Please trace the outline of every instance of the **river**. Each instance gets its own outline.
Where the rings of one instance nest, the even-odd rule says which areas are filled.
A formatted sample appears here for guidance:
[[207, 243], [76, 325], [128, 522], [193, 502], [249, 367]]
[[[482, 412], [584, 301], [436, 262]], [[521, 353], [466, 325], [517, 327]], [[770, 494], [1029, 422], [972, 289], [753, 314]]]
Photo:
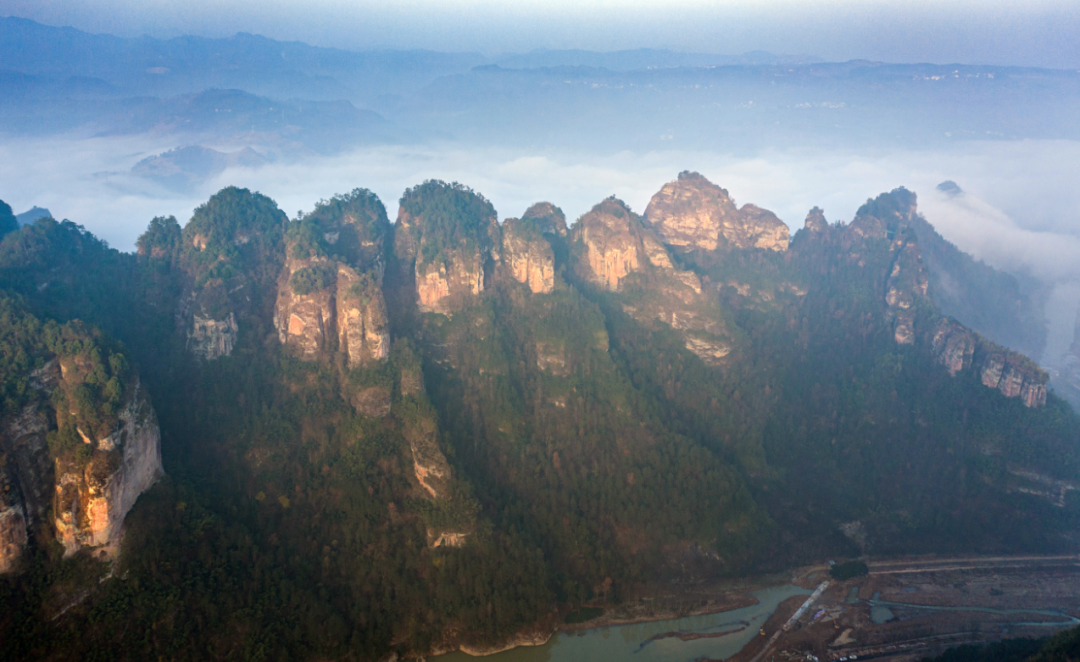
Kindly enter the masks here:
[[[725, 612], [677, 619], [557, 633], [543, 646], [518, 648], [482, 658], [486, 662], [582, 662], [631, 660], [635, 662], [690, 662], [702, 658], [724, 659], [736, 654], [759, 633], [760, 629], [782, 601], [794, 595], [809, 595], [811, 591], [792, 585], [785, 585], [753, 591], [759, 604]], [[730, 633], [724, 636], [683, 641], [677, 637], [652, 638], [673, 631], [684, 635]], [[476, 662], [477, 658], [459, 652], [431, 658], [440, 662]]]

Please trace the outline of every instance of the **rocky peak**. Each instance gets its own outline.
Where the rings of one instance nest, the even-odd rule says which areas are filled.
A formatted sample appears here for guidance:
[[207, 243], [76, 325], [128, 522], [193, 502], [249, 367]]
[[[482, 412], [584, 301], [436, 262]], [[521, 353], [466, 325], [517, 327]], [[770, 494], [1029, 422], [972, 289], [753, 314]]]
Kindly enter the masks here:
[[577, 263], [579, 275], [607, 290], [618, 291], [622, 282], [629, 274], [644, 268], [647, 263], [641, 235], [645, 232], [641, 221], [623, 202], [610, 197], [596, 206], [576, 222], [571, 233], [571, 241], [585, 253]]
[[415, 284], [418, 308], [423, 312], [448, 313], [457, 309], [484, 290], [488, 272], [500, 258], [501, 234], [494, 207], [484, 198], [465, 186], [433, 180], [407, 190], [402, 198], [394, 238], [394, 253], [405, 269], [411, 269]]
[[[288, 219], [270, 198], [248, 190], [229, 187], [216, 194], [197, 209], [181, 234], [181, 262], [193, 281], [179, 313], [179, 322], [186, 328], [189, 348], [197, 356], [210, 360], [231, 353], [246, 316], [256, 314], [271, 293], [281, 265], [282, 240]], [[146, 236], [151, 256], [159, 240], [167, 241], [171, 232], [166, 222], [156, 229], [153, 222]]]
[[884, 193], [873, 199], [869, 199], [858, 210], [855, 218], [847, 228], [848, 242], [860, 239], [881, 239], [894, 237], [902, 228], [910, 226], [917, 213], [917, 195], [901, 186], [888, 193]]
[[955, 321], [943, 318], [939, 322], [933, 334], [931, 341], [931, 349], [936, 360], [947, 368], [951, 375], [955, 376], [959, 372], [971, 366], [974, 352], [977, 342], [977, 336], [973, 333]]
[[609, 197], [576, 222], [570, 234], [575, 270], [579, 277], [603, 289], [615, 292], [626, 292], [622, 309], [634, 318], [649, 323], [660, 321], [679, 331], [684, 338], [686, 347], [708, 363], [715, 364], [728, 354], [731, 348], [714, 294], [704, 292], [701, 280], [695, 273], [678, 269], [668, 251], [653, 228], [648, 226], [622, 202]]
[[502, 225], [502, 259], [514, 279], [525, 284], [535, 293], [546, 293], [554, 290], [555, 256], [551, 243], [544, 237], [544, 230], [548, 227], [544, 221], [532, 218], [522, 219], [508, 218]]
[[349, 367], [357, 367], [389, 356], [389, 338], [386, 307], [382, 289], [389, 222], [381, 202], [369, 191], [358, 189], [349, 194], [319, 203], [311, 214], [290, 224], [286, 241], [286, 265], [279, 278], [274, 320], [282, 344], [290, 347], [302, 357], [312, 359], [339, 351], [345, 354]]
[[788, 249], [789, 229], [771, 212], [749, 204], [738, 209], [726, 190], [717, 186], [698, 173], [682, 172], [676, 181], [667, 183], [651, 200], [645, 212], [646, 218], [657, 230], [666, 244], [685, 249], [714, 250], [723, 242], [738, 248], [757, 248], [781, 251]]
[[538, 202], [529, 207], [522, 216], [522, 220], [534, 221], [537, 228], [542, 234], [553, 234], [563, 237], [567, 235], [567, 228], [565, 216], [560, 208], [549, 202]]
[[808, 213], [803, 227], [810, 232], [815, 233], [826, 232], [829, 225], [825, 217], [823, 210], [815, 206]]

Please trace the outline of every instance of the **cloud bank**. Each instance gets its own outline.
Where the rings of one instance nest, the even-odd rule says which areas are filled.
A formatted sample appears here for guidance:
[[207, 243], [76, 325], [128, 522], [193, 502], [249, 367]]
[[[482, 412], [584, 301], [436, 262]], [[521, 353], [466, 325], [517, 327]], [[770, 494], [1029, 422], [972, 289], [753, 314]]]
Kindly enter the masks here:
[[[19, 213], [36, 204], [81, 224], [122, 250], [130, 250], [152, 216], [173, 215], [185, 223], [195, 208], [223, 186], [238, 185], [270, 195], [290, 217], [313, 206], [316, 201], [360, 186], [377, 192], [393, 218], [403, 189], [431, 178], [464, 183], [491, 199], [502, 218], [519, 215], [531, 204], [542, 199], [558, 204], [572, 221], [608, 195], [616, 195], [642, 213], [653, 193], [683, 170], [696, 170], [727, 189], [739, 204], [751, 202], [775, 211], [794, 231], [801, 227], [808, 208], [822, 206], [830, 221], [850, 220], [865, 199], [903, 185], [919, 194], [920, 209], [941, 234], [967, 252], [999, 268], [1031, 275], [1057, 289], [1051, 299], [1052, 336], [1046, 359], [1051, 360], [1068, 344], [1080, 294], [1080, 233], [1080, 142], [1060, 141], [969, 142], [945, 151], [896, 150], [873, 152], [774, 150], [748, 158], [709, 152], [669, 151], [599, 155], [553, 150], [476, 149], [454, 144], [365, 148], [339, 156], [275, 163], [254, 169], [232, 168], [183, 196], [131, 175], [130, 167], [140, 159], [176, 146], [170, 139], [137, 137], [6, 141], [0, 145], [0, 196]], [[945, 179], [955, 180], [966, 194], [951, 198], [934, 190]]]

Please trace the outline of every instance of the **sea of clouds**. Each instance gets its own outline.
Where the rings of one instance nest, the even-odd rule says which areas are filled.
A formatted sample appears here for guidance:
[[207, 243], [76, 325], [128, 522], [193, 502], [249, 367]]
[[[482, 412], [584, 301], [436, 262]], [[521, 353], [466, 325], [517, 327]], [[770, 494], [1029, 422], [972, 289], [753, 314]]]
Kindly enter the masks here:
[[[614, 194], [642, 213], [653, 193], [683, 170], [695, 170], [727, 189], [739, 204], [750, 202], [772, 210], [794, 230], [801, 227], [807, 211], [815, 205], [823, 208], [829, 221], [849, 221], [865, 199], [902, 185], [918, 193], [920, 210], [942, 235], [964, 250], [994, 266], [1035, 277], [1052, 288], [1047, 308], [1049, 337], [1042, 363], [1053, 366], [1072, 340], [1080, 292], [1080, 141], [1006, 141], [962, 142], [938, 150], [772, 150], [747, 158], [711, 152], [667, 151], [598, 154], [556, 150], [477, 149], [457, 144], [367, 147], [337, 156], [282, 160], [256, 168], [233, 168], [180, 194], [130, 174], [131, 167], [141, 159], [177, 146], [177, 137], [139, 137], [8, 139], [0, 140], [0, 197], [18, 213], [35, 205], [50, 209], [56, 217], [76, 221], [121, 250], [132, 250], [136, 239], [153, 216], [174, 215], [184, 224], [198, 205], [223, 186], [236, 185], [262, 192], [274, 199], [290, 217], [312, 208], [316, 201], [359, 187], [371, 189], [384, 201], [393, 220], [402, 191], [429, 178], [463, 182], [491, 200], [502, 218], [520, 215], [531, 203], [545, 199], [562, 207], [571, 222], [604, 198]], [[943, 180], [954, 180], [965, 192], [951, 197], [935, 189]]]

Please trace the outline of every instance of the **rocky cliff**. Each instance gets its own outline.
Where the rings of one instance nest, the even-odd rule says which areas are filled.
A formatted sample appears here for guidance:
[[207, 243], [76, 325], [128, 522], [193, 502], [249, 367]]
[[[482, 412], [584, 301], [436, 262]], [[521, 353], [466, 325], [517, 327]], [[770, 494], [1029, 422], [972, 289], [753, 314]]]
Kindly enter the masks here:
[[126, 366], [126, 360], [91, 332], [78, 325], [61, 327], [48, 323], [42, 336], [67, 338], [63, 343], [51, 342], [52, 349], [64, 352], [58, 356], [44, 346], [24, 346], [22, 351], [37, 356], [44, 366], [20, 376], [5, 369], [4, 383], [24, 383], [29, 387], [19, 408], [6, 414], [0, 422], [0, 573], [17, 569], [24, 548], [38, 536], [57, 537], [68, 556], [84, 547], [101, 548], [107, 556], [118, 550], [123, 521], [139, 496], [162, 476], [159, 432], [155, 413], [135, 372]]
[[771, 212], [750, 204], [738, 209], [726, 190], [717, 186], [698, 173], [682, 172], [676, 180], [665, 185], [651, 200], [644, 214], [666, 244], [686, 250], [697, 249], [712, 251], [723, 243], [741, 249], [754, 248], [784, 251], [789, 247], [789, 228]]
[[932, 351], [936, 359], [954, 375], [966, 369], [973, 368], [984, 386], [1000, 390], [1005, 397], [1019, 397], [1028, 408], [1043, 407], [1046, 403], [1049, 375], [1032, 361], [1023, 355], [1000, 346], [953, 320], [943, 318], [938, 321], [930, 342]]
[[[188, 292], [178, 314], [178, 322], [186, 331], [189, 349], [197, 356], [209, 361], [232, 353], [247, 316], [260, 314], [267, 303], [273, 300], [274, 287], [282, 262], [283, 235], [288, 219], [270, 198], [247, 190], [230, 187], [221, 191], [197, 209], [189, 223], [183, 228], [180, 243], [180, 263], [191, 279]], [[160, 237], [148, 246], [151, 256], [156, 248], [163, 251]]]
[[894, 321], [894, 337], [898, 344], [912, 344], [915, 340], [915, 321], [916, 317], [915, 304], [926, 297], [928, 280], [922, 261], [918, 243], [913, 233], [906, 228], [900, 228], [889, 248], [892, 259], [892, 267], [886, 285], [885, 301], [890, 315]]
[[[1000, 390], [1007, 397], [1020, 397], [1027, 407], [1045, 406], [1048, 375], [1031, 360], [1019, 353], [1000, 346], [955, 320], [943, 318], [930, 291], [931, 275], [922, 256], [921, 240], [916, 232], [933, 232], [925, 220], [918, 215], [916, 196], [905, 189], [897, 189], [865, 203], [850, 225], [837, 229], [842, 236], [842, 244], [853, 259], [863, 260], [875, 241], [888, 240], [889, 272], [885, 282], [886, 318], [891, 321], [895, 341], [899, 344], [924, 343], [937, 360], [953, 375], [973, 366], [984, 386]], [[807, 220], [807, 226], [813, 234], [827, 232], [828, 226], [813, 210]]]
[[274, 322], [281, 343], [291, 348], [301, 357], [311, 359], [340, 352], [345, 355], [347, 365], [353, 369], [388, 357], [390, 344], [386, 306], [382, 290], [389, 223], [380, 201], [367, 190], [357, 190], [348, 195], [321, 202], [310, 215], [291, 224], [287, 233], [285, 266], [278, 278]]
[[194, 313], [191, 318], [191, 327], [188, 333], [188, 346], [192, 353], [205, 360], [211, 360], [224, 356], [230, 355], [236, 343], [238, 328], [235, 315], [231, 310], [226, 318], [217, 320]]
[[471, 301], [485, 289], [488, 273], [500, 259], [501, 235], [495, 211], [491, 204], [481, 196], [464, 186], [436, 181], [430, 181], [406, 191], [402, 199], [394, 235], [394, 251], [398, 261], [415, 283], [416, 303], [421, 312], [451, 313]]
[[339, 263], [335, 296], [338, 346], [347, 356], [349, 367], [357, 367], [383, 360], [390, 354], [390, 339], [386, 306], [381, 286], [382, 280], [382, 269], [359, 273], [350, 267]]
[[529, 219], [508, 218], [502, 225], [502, 258], [512, 277], [519, 282], [526, 284], [533, 293], [546, 293], [554, 290], [555, 272], [555, 257], [553, 248], [542, 232], [544, 226]]
[[867, 201], [859, 210], [856, 219], [849, 228], [849, 240], [860, 237], [892, 238], [892, 230], [901, 227], [911, 228], [918, 236], [921, 255], [928, 278], [928, 295], [945, 315], [951, 316], [995, 342], [1030, 356], [1041, 356], [1045, 343], [1045, 317], [1039, 285], [1028, 278], [999, 271], [963, 252], [944, 238], [918, 211], [916, 194], [902, 187]]
[[978, 358], [977, 365], [983, 385], [998, 389], [1007, 397], [1019, 397], [1027, 407], [1040, 407], [1046, 404], [1048, 374], [1025, 356], [987, 342], [984, 346], [980, 347], [981, 354]]
[[89, 462], [85, 464], [58, 459], [56, 466], [56, 493], [53, 505], [53, 513], [57, 536], [69, 555], [82, 548], [105, 546], [110, 555], [118, 550], [122, 522], [139, 496], [161, 477], [160, 433], [154, 411], [136, 378], [119, 415], [114, 431], [96, 440], [87, 436], [82, 442], [94, 448]]
[[335, 294], [337, 289], [338, 264], [328, 258], [317, 256], [304, 259], [288, 259], [280, 279], [274, 317], [274, 324], [282, 344], [292, 348], [303, 358], [312, 359], [324, 354], [333, 352], [337, 347]]
[[678, 269], [656, 232], [619, 200], [610, 198], [595, 206], [575, 224], [570, 234], [573, 265], [578, 277], [604, 290], [623, 293], [622, 308], [631, 316], [642, 321], [661, 321], [681, 332], [688, 349], [710, 364], [716, 364], [731, 352], [731, 344], [713, 292], [703, 292], [701, 279], [691, 271]]

